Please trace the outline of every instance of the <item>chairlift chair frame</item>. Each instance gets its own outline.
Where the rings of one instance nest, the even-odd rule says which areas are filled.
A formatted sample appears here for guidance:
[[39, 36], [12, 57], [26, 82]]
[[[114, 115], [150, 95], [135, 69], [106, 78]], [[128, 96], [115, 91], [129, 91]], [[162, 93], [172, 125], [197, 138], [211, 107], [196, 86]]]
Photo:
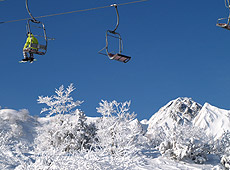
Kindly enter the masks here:
[[43, 30], [43, 36], [39, 35], [33, 35], [36, 36], [43, 37], [45, 41], [45, 45], [31, 43], [33, 42], [31, 41], [30, 47], [37, 48], [38, 50], [29, 49], [28, 52], [40, 55], [45, 55], [47, 51], [48, 40], [45, 27], [44, 23], [41, 22], [35, 19], [31, 13], [29, 9], [28, 2], [28, 0], [25, 1], [27, 11], [28, 13], [31, 17], [31, 19], [28, 19], [26, 27], [27, 33], [32, 34], [33, 32], [32, 30], [31, 32], [31, 27], [32, 23], [37, 24], [37, 26], [33, 26]]
[[46, 30], [44, 24], [42, 22], [38, 21], [35, 22], [34, 20], [30, 19], [27, 21], [27, 25], [26, 27], [27, 33], [31, 34], [34, 32], [31, 29], [31, 24], [33, 23], [37, 24], [37, 26], [33, 26], [43, 30], [43, 36], [34, 34], [32, 34], [36, 37], [43, 37], [45, 41], [45, 45], [37, 44], [32, 43], [32, 40], [30, 46], [31, 47], [39, 49], [37, 50], [32, 50], [31, 48], [31, 52], [35, 54], [41, 55], [45, 55], [47, 51], [48, 39], [47, 40]]
[[[118, 5], [114, 4], [110, 6], [114, 6], [116, 11], [117, 17], [117, 22], [116, 26], [114, 30], [107, 30], [106, 33], [106, 46], [97, 53], [110, 57], [109, 58], [109, 59], [114, 60], [115, 60], [126, 63], [131, 59], [131, 57], [121, 54], [123, 50], [123, 41], [120, 34], [117, 32], [116, 31], [119, 25], [119, 15], [118, 11], [117, 6]], [[114, 53], [109, 52], [109, 43], [108, 38], [109, 36], [115, 38], [117, 38], [119, 42], [119, 49], [118, 53], [112, 54]], [[103, 53], [104, 49], [106, 53]]]
[[[229, 9], [229, 14], [228, 18], [219, 18], [217, 21], [217, 22], [216, 26], [227, 29], [228, 30], [230, 30], [230, 24], [229, 26], [230, 20], [230, 4], [229, 0], [225, 0], [225, 7]], [[227, 22], [228, 23], [220, 22], [224, 20], [227, 20]]]

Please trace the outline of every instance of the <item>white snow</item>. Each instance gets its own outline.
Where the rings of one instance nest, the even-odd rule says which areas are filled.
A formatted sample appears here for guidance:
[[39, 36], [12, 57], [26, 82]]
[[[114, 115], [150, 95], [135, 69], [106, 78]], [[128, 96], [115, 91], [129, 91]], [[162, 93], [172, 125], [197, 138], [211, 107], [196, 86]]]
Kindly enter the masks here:
[[[104, 153], [94, 152], [93, 151], [89, 152], [63, 153], [61, 151], [49, 149], [49, 155], [45, 156], [46, 159], [42, 159], [47, 152], [41, 149], [46, 147], [47, 141], [46, 137], [39, 139], [38, 138], [49, 129], [51, 130], [57, 128], [56, 123], [58, 116], [37, 118], [30, 116], [28, 110], [23, 109], [18, 111], [11, 109], [0, 109], [0, 169], [32, 170], [37, 169], [48, 169], [52, 170], [57, 169], [85, 169], [112, 169], [116, 170], [125, 169], [148, 170], [214, 170], [222, 169], [220, 162], [220, 158], [216, 155], [208, 155], [206, 164], [196, 164], [190, 161], [185, 161], [173, 160], [166, 157], [162, 156], [158, 148], [149, 147], [141, 150], [138, 157], [136, 156], [121, 157], [116, 160], [110, 155], [104, 155]], [[137, 132], [142, 131], [144, 136], [147, 130], [147, 136], [153, 134], [155, 126], [162, 127], [166, 131], [170, 130], [179, 125], [193, 125], [203, 128], [208, 135], [213, 135], [216, 139], [220, 137], [224, 131], [230, 130], [230, 111], [218, 108], [206, 103], [203, 107], [189, 98], [179, 98], [170, 102], [159, 110], [150, 120], [144, 120], [140, 121], [136, 119], [130, 122], [130, 127]], [[76, 119], [76, 116], [70, 114], [65, 116], [69, 124], [73, 124]], [[101, 119], [98, 117], [87, 117], [87, 123], [97, 123]], [[148, 140], [141, 140], [143, 145], [148, 143]]]
[[224, 132], [225, 131], [230, 130], [230, 111], [218, 108], [207, 103], [205, 103], [201, 110], [194, 120], [193, 121], [194, 125], [204, 129], [208, 135], [213, 135], [215, 139], [217, 139], [221, 137]]
[[157, 127], [161, 127], [164, 131], [166, 133], [171, 130], [176, 126], [178, 125], [182, 125], [191, 124], [191, 122], [200, 110], [201, 109], [201, 105], [193, 101], [192, 99], [188, 98], [178, 98], [176, 99], [171, 101], [163, 107], [156, 113], [152, 116], [148, 122], [149, 125], [148, 128], [147, 134], [152, 135], [150, 134], [154, 134]]

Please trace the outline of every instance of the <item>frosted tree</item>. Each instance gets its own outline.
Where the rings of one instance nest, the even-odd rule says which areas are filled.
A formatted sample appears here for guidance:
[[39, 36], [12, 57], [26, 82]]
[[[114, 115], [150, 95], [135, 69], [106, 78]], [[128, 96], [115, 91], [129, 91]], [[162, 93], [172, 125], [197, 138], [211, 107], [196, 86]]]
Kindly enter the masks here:
[[226, 131], [222, 136], [221, 140], [220, 141], [220, 149], [221, 153], [226, 155], [229, 156], [230, 156], [230, 131]]
[[30, 151], [32, 147], [30, 144], [28, 137], [29, 135], [25, 133], [25, 129], [22, 129], [28, 124], [27, 120], [32, 121], [32, 118], [27, 114], [29, 114], [28, 110], [24, 109], [19, 111], [9, 110], [1, 113], [0, 118], [0, 169], [11, 169], [15, 166], [20, 164], [23, 162], [29, 162], [29, 158], [23, 154]]
[[152, 128], [152, 131], [155, 133], [149, 134], [144, 135], [149, 139], [150, 143], [149, 141], [150, 145], [152, 145], [154, 147], [156, 147], [160, 145], [163, 141], [165, 141], [166, 138], [167, 140], [167, 134], [166, 134], [164, 129], [160, 126], [156, 126]]
[[131, 151], [131, 152], [135, 152], [137, 148], [135, 146], [137, 139], [141, 132], [137, 130], [135, 130], [135, 128], [131, 126], [131, 123], [134, 119], [136, 115], [133, 112], [132, 115], [129, 111], [131, 102], [117, 103], [119, 102], [115, 101], [110, 102], [102, 100], [99, 104], [101, 106], [97, 108], [98, 114], [99, 112], [102, 116], [101, 120], [98, 123], [98, 139], [101, 147], [108, 152], [112, 153], [114, 155], [123, 155]]
[[63, 151], [70, 152], [83, 149], [90, 149], [92, 142], [93, 144], [95, 133], [96, 135], [96, 129], [94, 124], [89, 124], [89, 126], [86, 122], [86, 117], [84, 113], [77, 110], [76, 110], [74, 114], [76, 114], [71, 116], [67, 115], [63, 115], [62, 119], [59, 118], [54, 121], [48, 132], [50, 136], [50, 144], [56, 148], [58, 148]]
[[73, 109], [78, 106], [79, 106], [84, 102], [82, 101], [76, 100], [78, 101], [73, 101], [73, 98], [70, 96], [71, 94], [75, 89], [73, 85], [74, 84], [70, 84], [66, 90], [65, 90], [63, 85], [59, 87], [60, 88], [55, 90], [56, 95], [49, 96], [43, 97], [44, 96], [39, 96], [37, 101], [38, 101], [39, 104], [45, 104], [49, 107], [47, 108], [43, 108], [41, 111], [41, 113], [46, 112], [48, 111], [49, 113], [48, 117], [49, 116], [56, 114], [63, 114], [68, 113]]
[[43, 108], [41, 113], [48, 111], [50, 116], [56, 114], [57, 114], [51, 121], [50, 125], [45, 128], [46, 132], [39, 137], [37, 141], [38, 145], [45, 141], [48, 143], [45, 145], [41, 145], [45, 148], [37, 148], [39, 149], [46, 150], [53, 147], [57, 148], [60, 150], [68, 152], [84, 149], [88, 149], [93, 141], [96, 131], [95, 125], [86, 123], [86, 117], [83, 111], [79, 110], [81, 109], [72, 110], [76, 107], [81, 105], [82, 101], [74, 101], [70, 95], [75, 89], [71, 83], [65, 90], [63, 85], [54, 92], [57, 94], [50, 97], [46, 96], [48, 97], [39, 96], [38, 103], [42, 103], [46, 104], [49, 108]]
[[219, 155], [221, 159], [221, 163], [226, 169], [230, 169], [230, 131], [225, 131], [223, 135], [222, 135], [220, 139], [216, 140], [213, 146], [213, 151], [214, 153]]
[[209, 152], [210, 148], [208, 144], [211, 140], [205, 133], [202, 129], [196, 127], [185, 125], [187, 126], [178, 126], [176, 127], [170, 132], [171, 136], [167, 136], [166, 140], [161, 143], [159, 147], [159, 149], [162, 154], [162, 155], [170, 157], [174, 159], [180, 160], [184, 160], [188, 159], [192, 160], [196, 163], [203, 163], [207, 160], [206, 155]]

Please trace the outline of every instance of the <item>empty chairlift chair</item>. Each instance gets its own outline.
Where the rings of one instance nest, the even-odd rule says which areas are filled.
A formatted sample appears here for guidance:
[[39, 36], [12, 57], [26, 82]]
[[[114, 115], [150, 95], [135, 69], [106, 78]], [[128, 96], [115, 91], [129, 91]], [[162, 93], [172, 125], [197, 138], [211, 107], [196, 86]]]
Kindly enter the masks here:
[[[228, 18], [221, 18], [217, 20], [217, 22], [216, 26], [227, 29], [228, 30], [230, 30], [230, 25], [229, 27], [230, 20], [230, 7], [229, 0], [225, 0], [225, 5], [227, 9], [228, 7], [229, 11], [229, 15]], [[227, 21], [228, 22], [223, 22], [223, 21]]]
[[[125, 63], [126, 63], [132, 58], [129, 56], [127, 56], [123, 54], [121, 54], [123, 50], [123, 42], [120, 34], [117, 32], [116, 31], [118, 27], [119, 23], [119, 15], [118, 11], [117, 6], [118, 5], [114, 4], [110, 6], [114, 6], [116, 11], [117, 17], [117, 24], [114, 30], [107, 30], [106, 33], [106, 46], [102, 49], [99, 51], [99, 54], [105, 55], [109, 57], [109, 59], [119, 61]], [[110, 37], [118, 39], [119, 45], [119, 51], [114, 53], [110, 52], [109, 51], [109, 42], [108, 37]], [[107, 53], [103, 53], [104, 49], [106, 52]]]

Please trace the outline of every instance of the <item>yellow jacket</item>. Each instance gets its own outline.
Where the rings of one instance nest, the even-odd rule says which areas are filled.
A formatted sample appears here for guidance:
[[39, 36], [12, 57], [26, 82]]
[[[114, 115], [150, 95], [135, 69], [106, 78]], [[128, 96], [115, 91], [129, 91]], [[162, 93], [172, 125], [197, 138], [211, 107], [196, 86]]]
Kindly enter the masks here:
[[33, 34], [28, 34], [28, 37], [25, 44], [23, 49], [27, 48], [36, 49], [37, 51], [37, 48], [31, 47], [31, 43], [35, 44], [39, 44], [38, 43], [37, 37], [36, 39]]

